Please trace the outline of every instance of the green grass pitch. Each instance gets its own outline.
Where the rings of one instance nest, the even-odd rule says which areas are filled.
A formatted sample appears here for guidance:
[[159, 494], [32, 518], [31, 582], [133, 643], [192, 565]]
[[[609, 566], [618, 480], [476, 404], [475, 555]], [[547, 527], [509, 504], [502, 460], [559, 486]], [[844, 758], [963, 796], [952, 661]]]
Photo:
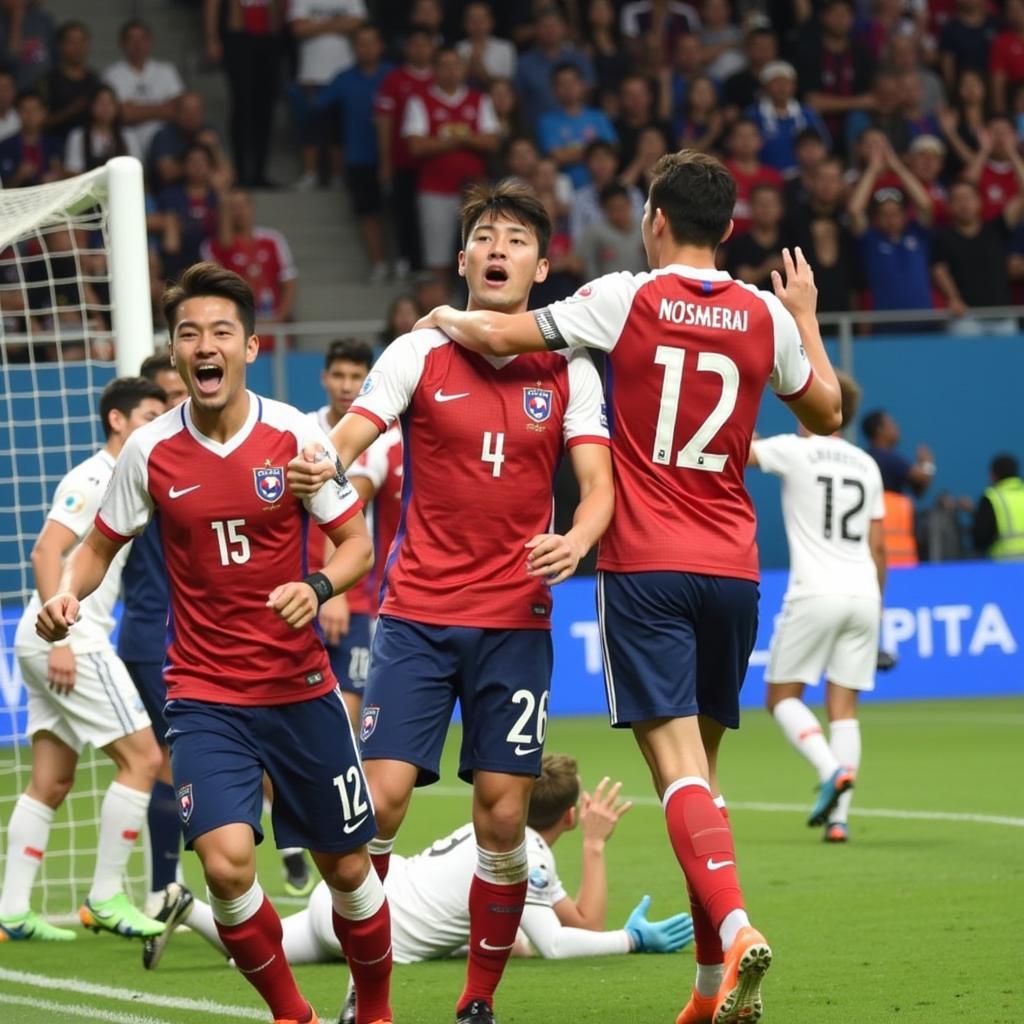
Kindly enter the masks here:
[[[776, 957], [765, 988], [767, 1024], [854, 1024], [889, 1021], [905, 1024], [1007, 1024], [1020, 1020], [1024, 994], [1024, 798], [1021, 793], [1024, 698], [868, 706], [863, 713], [864, 763], [857, 788], [848, 847], [825, 846], [803, 820], [812, 797], [813, 777], [764, 712], [748, 712], [741, 732], [726, 739], [723, 785], [731, 810], [749, 911], [772, 943]], [[72, 945], [48, 946], [25, 943], [0, 945], [0, 1020], [10, 1024], [43, 1024], [83, 1020], [121, 1024], [192, 1024], [265, 1019], [257, 996], [197, 935], [176, 935], [157, 972], [142, 971], [139, 943], [83, 932]], [[562, 962], [514, 961], [506, 973], [496, 1008], [502, 1024], [546, 1024], [550, 1022], [671, 1024], [691, 989], [693, 948], [671, 956], [641, 955]], [[644, 768], [630, 736], [596, 719], [552, 719], [546, 748], [576, 755], [588, 788], [604, 775], [624, 780], [624, 792], [640, 799], [609, 844], [609, 926], [619, 926], [642, 894], [651, 893], [656, 915], [686, 908], [685, 893]], [[396, 968], [393, 1000], [398, 1024], [448, 1024], [460, 988], [464, 964], [447, 962]], [[455, 735], [451, 736], [442, 784], [418, 794], [399, 842], [398, 852], [413, 853], [469, 817], [469, 790], [454, 779]], [[298, 968], [299, 982], [327, 1024], [336, 1020], [346, 972], [337, 964]], [[560, 872], [570, 891], [579, 879], [579, 840], [570, 833], [555, 848]], [[272, 896], [282, 892], [280, 866], [267, 843], [260, 851], [262, 884]], [[194, 855], [186, 855], [188, 881], [203, 892]]]

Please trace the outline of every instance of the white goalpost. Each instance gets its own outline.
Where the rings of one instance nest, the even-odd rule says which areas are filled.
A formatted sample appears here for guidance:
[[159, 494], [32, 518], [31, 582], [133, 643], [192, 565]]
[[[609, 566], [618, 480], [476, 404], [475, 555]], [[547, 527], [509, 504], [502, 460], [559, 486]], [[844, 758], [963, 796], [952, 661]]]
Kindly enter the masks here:
[[[136, 158], [119, 157], [84, 175], [32, 188], [0, 190], [0, 871], [6, 851], [6, 826], [15, 801], [28, 781], [32, 761], [26, 727], [26, 696], [13, 651], [13, 632], [35, 586], [29, 558], [60, 478], [103, 445], [97, 409], [101, 388], [114, 376], [137, 375], [142, 360], [154, 351], [142, 168]], [[73, 914], [87, 893], [94, 863], [99, 804], [111, 774], [108, 759], [87, 748], [81, 756], [75, 788], [56, 817], [32, 908], [57, 919]], [[140, 848], [129, 863], [129, 889], [136, 898], [144, 894], [145, 859]]]

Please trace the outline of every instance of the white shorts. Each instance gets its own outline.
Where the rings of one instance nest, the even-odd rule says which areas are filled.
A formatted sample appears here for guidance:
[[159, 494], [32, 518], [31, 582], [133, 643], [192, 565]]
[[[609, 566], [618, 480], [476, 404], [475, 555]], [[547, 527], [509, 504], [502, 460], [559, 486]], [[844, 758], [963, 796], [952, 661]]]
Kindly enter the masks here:
[[43, 731], [53, 733], [78, 754], [87, 743], [98, 749], [114, 741], [150, 726], [150, 719], [124, 664], [111, 648], [76, 655], [76, 682], [69, 695], [59, 695], [50, 689], [47, 676], [48, 651], [18, 652], [17, 659], [28, 693], [28, 735]]
[[423, 260], [428, 269], [453, 266], [456, 258], [456, 235], [460, 197], [429, 193], [420, 193], [417, 198], [421, 232]]
[[817, 685], [823, 672], [829, 682], [854, 690], [869, 691], [875, 687], [881, 608], [879, 598], [815, 594], [786, 599], [772, 639], [765, 681], [771, 683], [800, 683]]

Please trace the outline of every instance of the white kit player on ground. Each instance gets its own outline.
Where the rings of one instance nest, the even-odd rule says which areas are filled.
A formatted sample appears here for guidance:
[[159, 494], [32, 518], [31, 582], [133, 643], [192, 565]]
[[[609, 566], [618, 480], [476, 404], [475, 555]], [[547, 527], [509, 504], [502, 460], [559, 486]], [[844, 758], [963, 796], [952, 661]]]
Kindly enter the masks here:
[[[633, 804], [619, 799], [621, 785], [602, 780], [592, 794], [580, 792], [577, 761], [567, 755], [545, 755], [540, 776], [531, 795], [527, 834], [529, 872], [526, 902], [514, 955], [536, 954], [548, 960], [642, 952], [675, 952], [692, 942], [693, 930], [690, 914], [681, 913], [661, 921], [648, 921], [645, 915], [651, 899], [645, 895], [621, 929], [606, 930], [607, 879], [604, 849], [618, 823]], [[464, 950], [470, 935], [468, 893], [477, 860], [472, 823], [467, 823], [413, 857], [393, 856], [385, 886], [392, 912], [393, 951], [395, 963], [414, 963], [449, 957]], [[284, 952], [292, 965], [340, 960], [343, 956], [330, 922], [330, 897], [322, 883], [313, 891], [307, 908], [284, 919]], [[552, 848], [562, 836], [578, 827], [582, 834], [582, 876], [577, 896], [569, 896], [559, 878]], [[197, 901], [186, 923], [224, 953], [208, 904]], [[339, 1024], [352, 1021], [350, 1000]]]
[[54, 816], [73, 786], [79, 754], [87, 743], [109, 755], [117, 770], [101, 805], [95, 870], [89, 895], [79, 914], [84, 926], [128, 936], [151, 936], [163, 931], [164, 925], [141, 914], [124, 892], [123, 871], [144, 823], [161, 756], [141, 700], [110, 639], [115, 624], [114, 610], [128, 548], [124, 548], [100, 587], [81, 605], [81, 618], [72, 638], [53, 645], [37, 637], [34, 626], [42, 604], [57, 592], [64, 559], [90, 530], [121, 450], [133, 431], [164, 413], [166, 394], [157, 384], [142, 378], [116, 378], [104, 388], [98, 408], [106, 442], [100, 451], [71, 470], [58, 485], [51, 510], [31, 553], [36, 589], [17, 627], [14, 648], [28, 692], [28, 733], [32, 738], [32, 778], [17, 802], [7, 828], [7, 854], [0, 904], [0, 940], [74, 940], [76, 932], [52, 925], [30, 910], [30, 893], [45, 853]]
[[[810, 827], [825, 825], [825, 841], [841, 843], [848, 840], [847, 818], [861, 753], [861, 736], [856, 714], [858, 693], [874, 689], [881, 610], [886, 568], [882, 522], [884, 515], [882, 479], [877, 464], [871, 456], [836, 435], [829, 437], [808, 436], [803, 433], [754, 440], [748, 464], [781, 478], [784, 521], [790, 553], [789, 585], [771, 643], [769, 664], [765, 676], [768, 685], [767, 706], [790, 743], [815, 769], [819, 778], [818, 796], [807, 822]], [[802, 702], [805, 685], [817, 685], [824, 671], [827, 682], [825, 698], [831, 737], [826, 742], [816, 715]], [[839, 373], [844, 426], [854, 422], [861, 391], [850, 377]]]

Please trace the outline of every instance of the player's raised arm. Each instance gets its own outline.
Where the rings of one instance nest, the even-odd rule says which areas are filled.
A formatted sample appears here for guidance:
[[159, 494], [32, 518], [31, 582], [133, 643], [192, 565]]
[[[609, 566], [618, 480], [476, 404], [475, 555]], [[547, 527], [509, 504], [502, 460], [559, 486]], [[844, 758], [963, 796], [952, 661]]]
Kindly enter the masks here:
[[72, 554], [66, 563], [55, 594], [46, 601], [40, 611], [36, 624], [36, 633], [43, 639], [50, 642], [60, 641], [66, 637], [69, 629], [78, 619], [80, 602], [90, 595], [102, 582], [111, 563], [125, 542], [123, 539], [114, 539], [94, 527]]
[[772, 281], [775, 293], [794, 319], [802, 345], [813, 374], [809, 384], [800, 395], [786, 400], [800, 421], [810, 432], [827, 436], [840, 428], [842, 420], [840, 388], [822, 340], [816, 317], [817, 292], [812, 271], [800, 248], [796, 247], [792, 255], [788, 249], [782, 250], [786, 282], [778, 271], [772, 271]]

